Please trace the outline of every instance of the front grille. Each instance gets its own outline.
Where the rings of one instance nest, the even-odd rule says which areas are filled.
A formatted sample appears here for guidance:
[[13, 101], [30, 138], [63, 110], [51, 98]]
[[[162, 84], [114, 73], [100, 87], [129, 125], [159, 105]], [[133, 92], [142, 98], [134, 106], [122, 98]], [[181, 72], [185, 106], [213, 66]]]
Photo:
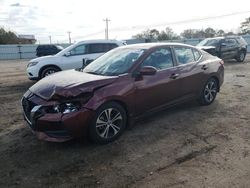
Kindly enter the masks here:
[[22, 102], [23, 109], [25, 117], [26, 117], [30, 124], [31, 120], [31, 111], [36, 104], [28, 100], [27, 98], [23, 97]]

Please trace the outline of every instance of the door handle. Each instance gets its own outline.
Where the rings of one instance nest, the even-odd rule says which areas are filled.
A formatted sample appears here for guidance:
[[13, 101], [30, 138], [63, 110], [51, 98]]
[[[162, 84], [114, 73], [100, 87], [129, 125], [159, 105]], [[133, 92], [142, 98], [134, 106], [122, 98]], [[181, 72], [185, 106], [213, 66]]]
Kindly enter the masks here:
[[207, 65], [204, 65], [200, 68], [204, 70], [208, 69], [208, 66]]
[[175, 78], [179, 77], [179, 74], [174, 73], [172, 74], [171, 74], [170, 78], [173, 79], [177, 79]]

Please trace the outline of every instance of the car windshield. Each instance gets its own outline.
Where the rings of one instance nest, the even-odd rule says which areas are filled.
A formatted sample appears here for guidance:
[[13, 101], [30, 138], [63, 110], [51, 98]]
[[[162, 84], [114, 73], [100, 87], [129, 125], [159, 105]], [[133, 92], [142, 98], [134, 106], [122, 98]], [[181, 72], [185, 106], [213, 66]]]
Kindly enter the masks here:
[[199, 44], [198, 42], [197, 46], [215, 46], [215, 47], [219, 44], [219, 40], [217, 39], [206, 39], [202, 40]]
[[114, 76], [126, 73], [128, 72], [129, 68], [131, 68], [135, 61], [142, 55], [145, 50], [141, 49], [127, 48], [117, 48], [115, 49], [110, 51], [105, 54], [89, 64], [89, 65], [84, 68], [83, 72], [100, 75], [110, 76]]

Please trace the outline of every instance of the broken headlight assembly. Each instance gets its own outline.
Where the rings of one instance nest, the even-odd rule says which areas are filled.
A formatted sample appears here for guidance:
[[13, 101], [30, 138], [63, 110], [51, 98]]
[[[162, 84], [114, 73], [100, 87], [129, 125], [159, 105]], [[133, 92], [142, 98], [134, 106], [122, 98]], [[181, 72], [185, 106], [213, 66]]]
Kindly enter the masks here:
[[61, 102], [60, 104], [57, 104], [53, 106], [49, 106], [51, 107], [47, 108], [47, 112], [50, 113], [59, 113], [66, 114], [78, 111], [78, 109], [79, 111], [82, 105], [83, 104], [87, 103], [90, 98], [93, 96], [89, 94], [83, 97], [70, 101]]
[[56, 113], [69, 114], [67, 113], [75, 112], [79, 110], [81, 105], [79, 104], [81, 103], [73, 102], [67, 102], [65, 103], [64, 103], [53, 106], [53, 111]]

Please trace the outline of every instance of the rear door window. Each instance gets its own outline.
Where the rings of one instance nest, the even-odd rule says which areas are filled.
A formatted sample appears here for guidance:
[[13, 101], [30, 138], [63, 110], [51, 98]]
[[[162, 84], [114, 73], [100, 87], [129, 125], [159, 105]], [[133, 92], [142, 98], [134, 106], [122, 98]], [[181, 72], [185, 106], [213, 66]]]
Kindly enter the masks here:
[[96, 43], [94, 44], [89, 44], [89, 52], [90, 54], [95, 53], [103, 53], [107, 52], [112, 49], [118, 46], [117, 44], [113, 43]]
[[193, 53], [192, 49], [187, 47], [174, 47], [175, 54], [178, 62], [180, 64], [185, 64], [193, 62], [195, 62], [194, 54]]
[[147, 66], [152, 66], [156, 68], [157, 70], [161, 70], [173, 67], [173, 61], [172, 54], [170, 48], [161, 48], [159, 49], [158, 49], [153, 52], [146, 58], [142, 64], [142, 67]]

